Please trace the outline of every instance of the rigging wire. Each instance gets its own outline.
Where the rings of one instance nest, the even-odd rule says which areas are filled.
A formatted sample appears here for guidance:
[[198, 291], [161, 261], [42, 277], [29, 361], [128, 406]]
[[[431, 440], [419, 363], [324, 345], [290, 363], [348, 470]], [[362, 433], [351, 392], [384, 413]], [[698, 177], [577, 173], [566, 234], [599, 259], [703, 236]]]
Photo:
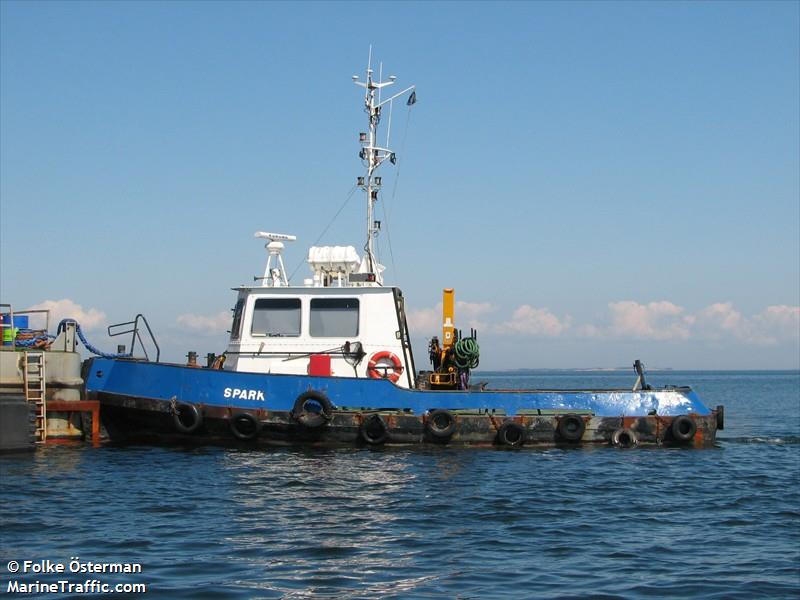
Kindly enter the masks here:
[[[316, 246], [326, 233], [344, 209], [352, 197], [358, 186], [359, 185], [355, 183], [348, 193], [346, 198], [342, 204], [315, 241], [311, 246]], [[302, 265], [304, 261], [301, 258], [301, 260], [294, 269], [288, 279], [291, 280]]]
[[[383, 217], [386, 222], [386, 234], [392, 268], [396, 278], [399, 280], [399, 274], [395, 262], [391, 240], [389, 217], [390, 213], [387, 208], [387, 204], [384, 200], [382, 204]], [[410, 123], [411, 109], [411, 105], [408, 106], [407, 117], [402, 140], [399, 157], [403, 157], [408, 132]], [[396, 175], [394, 180], [392, 193], [390, 201], [394, 202], [397, 190], [400, 173], [400, 169], [402, 158], [397, 161], [397, 166]]]

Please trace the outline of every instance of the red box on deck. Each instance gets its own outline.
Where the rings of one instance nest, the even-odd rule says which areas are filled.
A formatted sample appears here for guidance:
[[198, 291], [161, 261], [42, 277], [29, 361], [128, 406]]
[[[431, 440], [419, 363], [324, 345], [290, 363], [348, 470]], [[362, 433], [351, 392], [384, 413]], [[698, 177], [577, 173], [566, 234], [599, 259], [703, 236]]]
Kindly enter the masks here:
[[316, 354], [309, 357], [308, 374], [314, 376], [331, 376], [331, 356], [326, 354]]

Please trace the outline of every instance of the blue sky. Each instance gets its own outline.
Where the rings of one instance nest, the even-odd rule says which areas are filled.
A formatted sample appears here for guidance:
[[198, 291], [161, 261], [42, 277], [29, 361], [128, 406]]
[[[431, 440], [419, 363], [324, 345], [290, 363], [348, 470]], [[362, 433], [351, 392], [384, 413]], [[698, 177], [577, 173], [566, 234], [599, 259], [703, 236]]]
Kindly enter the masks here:
[[[112, 347], [102, 327], [144, 312], [155, 326], [169, 359], [180, 360], [187, 350], [222, 351], [232, 288], [263, 270], [264, 249], [251, 235], [257, 229], [295, 233], [299, 239], [285, 253], [292, 270], [334, 215], [361, 171], [356, 134], [365, 128], [360, 95], [349, 76], [364, 71], [369, 43], [400, 85], [416, 83], [419, 97], [406, 126], [406, 109], [395, 112], [393, 146], [401, 152], [396, 197], [391, 195], [398, 169], [383, 172], [394, 265], [382, 240], [388, 282], [404, 288], [414, 329], [418, 363], [424, 363], [425, 338], [436, 331], [441, 287], [456, 287], [459, 325], [479, 325], [485, 368], [618, 366], [640, 357], [649, 365], [682, 368], [799, 368], [800, 356], [800, 7], [797, 2], [619, 3], [155, 3], [0, 3], [0, 281], [2, 300], [20, 307], [44, 304], [84, 319], [95, 345]], [[354, 197], [320, 243], [363, 245], [364, 202]]]

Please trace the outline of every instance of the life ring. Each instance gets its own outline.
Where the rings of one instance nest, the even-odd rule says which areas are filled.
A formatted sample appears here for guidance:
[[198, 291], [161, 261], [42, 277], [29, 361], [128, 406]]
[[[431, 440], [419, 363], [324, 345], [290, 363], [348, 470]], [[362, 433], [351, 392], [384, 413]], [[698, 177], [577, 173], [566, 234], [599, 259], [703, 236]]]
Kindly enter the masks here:
[[[202, 425], [203, 419], [202, 414], [196, 405], [188, 403], [173, 403], [171, 410], [175, 427], [180, 433], [186, 434], [190, 434], [196, 431]], [[188, 424], [184, 421], [184, 416], [189, 420]]]
[[243, 441], [247, 441], [255, 439], [260, 434], [261, 424], [258, 419], [250, 413], [240, 412], [233, 415], [230, 419], [229, 424], [231, 431], [236, 438]]
[[364, 441], [371, 445], [379, 445], [384, 443], [388, 438], [388, 426], [378, 414], [373, 413], [362, 420], [359, 428], [359, 432]]
[[435, 409], [429, 413], [426, 423], [426, 429], [433, 437], [441, 440], [445, 440], [451, 437], [456, 428], [456, 421], [454, 416], [450, 411], [443, 409]]
[[569, 414], [561, 417], [558, 422], [557, 431], [560, 438], [569, 442], [579, 442], [582, 438], [585, 431], [585, 421], [581, 416], [573, 414]]
[[631, 429], [625, 428], [619, 428], [612, 435], [611, 442], [614, 447], [625, 448], [632, 448], [638, 444], [638, 439], [635, 433]]
[[500, 444], [511, 447], [518, 447], [524, 444], [526, 436], [526, 430], [524, 426], [519, 423], [512, 421], [506, 421], [499, 427], [497, 434], [497, 438]]
[[309, 391], [302, 394], [296, 399], [291, 412], [291, 417], [300, 424], [309, 428], [317, 428], [323, 426], [331, 419], [333, 407], [329, 399], [322, 392], [314, 391]]
[[674, 440], [675, 440], [681, 443], [686, 443], [692, 440], [697, 430], [696, 422], [684, 414], [673, 419], [670, 428], [670, 432]]
[[[401, 360], [393, 353], [389, 351], [381, 351], [372, 355], [368, 364], [367, 372], [370, 377], [376, 379], [387, 379], [393, 382], [397, 382], [404, 370]], [[392, 365], [379, 367], [378, 362], [382, 360], [388, 360]]]

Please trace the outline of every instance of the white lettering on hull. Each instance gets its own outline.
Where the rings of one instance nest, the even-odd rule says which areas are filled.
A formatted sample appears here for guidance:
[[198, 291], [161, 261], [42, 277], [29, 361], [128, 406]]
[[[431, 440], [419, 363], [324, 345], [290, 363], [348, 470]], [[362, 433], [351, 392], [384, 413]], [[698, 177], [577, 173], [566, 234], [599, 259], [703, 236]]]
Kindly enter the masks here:
[[250, 389], [232, 388], [229, 387], [224, 389], [224, 398], [247, 400], [265, 401], [265, 397], [263, 391]]

